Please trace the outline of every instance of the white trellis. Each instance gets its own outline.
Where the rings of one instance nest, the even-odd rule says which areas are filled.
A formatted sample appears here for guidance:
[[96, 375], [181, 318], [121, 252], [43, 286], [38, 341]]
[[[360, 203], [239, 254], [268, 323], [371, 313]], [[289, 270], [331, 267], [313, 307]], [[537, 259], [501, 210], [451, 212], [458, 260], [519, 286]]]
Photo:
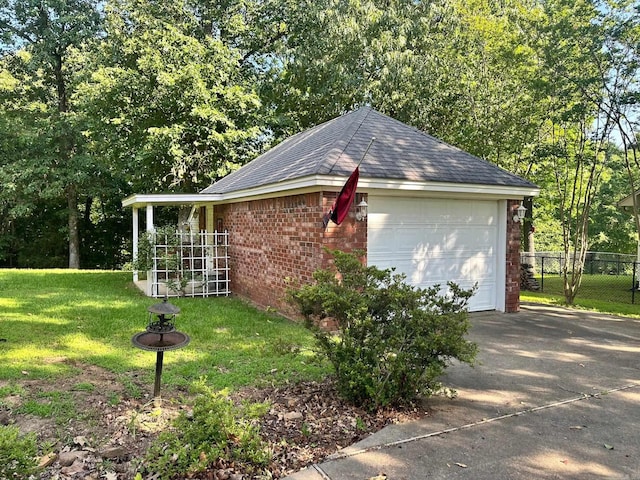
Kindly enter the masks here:
[[153, 243], [153, 268], [150, 274], [149, 294], [153, 297], [178, 296], [200, 297], [230, 295], [229, 258], [228, 254], [229, 238], [228, 232], [217, 232], [209, 233], [204, 231], [197, 233], [177, 231], [173, 234], [161, 233], [156, 234]]

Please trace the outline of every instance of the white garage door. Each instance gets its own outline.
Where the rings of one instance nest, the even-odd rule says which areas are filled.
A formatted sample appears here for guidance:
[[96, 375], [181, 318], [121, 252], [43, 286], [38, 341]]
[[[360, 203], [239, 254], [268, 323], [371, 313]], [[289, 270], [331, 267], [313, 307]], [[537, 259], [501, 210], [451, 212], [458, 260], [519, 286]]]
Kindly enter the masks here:
[[368, 235], [368, 264], [383, 268], [396, 267], [396, 272], [406, 274], [408, 283], [424, 288], [436, 284], [446, 287], [446, 281], [452, 281], [464, 288], [471, 288], [476, 282], [479, 288], [470, 303], [470, 311], [492, 310], [496, 308], [498, 234], [498, 201], [479, 201], [369, 196]]

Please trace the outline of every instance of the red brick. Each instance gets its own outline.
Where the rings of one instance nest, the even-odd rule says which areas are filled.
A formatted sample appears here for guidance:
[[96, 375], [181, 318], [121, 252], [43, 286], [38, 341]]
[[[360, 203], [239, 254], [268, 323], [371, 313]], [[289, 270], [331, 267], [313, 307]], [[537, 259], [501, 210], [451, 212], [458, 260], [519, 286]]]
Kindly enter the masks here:
[[324, 251], [324, 247], [346, 251], [366, 248], [366, 222], [357, 222], [353, 211], [341, 225], [337, 226], [330, 222], [325, 231], [322, 225], [323, 217], [335, 200], [336, 192], [317, 192], [306, 194], [221, 205], [216, 207], [215, 218], [223, 218], [223, 227], [230, 231], [230, 248], [231, 289], [234, 293], [247, 298], [259, 305], [274, 307], [286, 314], [297, 315], [286, 299], [288, 280], [293, 286], [311, 282], [313, 272], [320, 268], [326, 268], [329, 264], [330, 255]]
[[520, 257], [521, 233], [522, 223], [513, 221], [514, 217], [520, 204], [520, 200], [507, 200], [507, 218], [506, 265], [506, 271], [505, 312], [509, 313], [518, 312], [520, 309]]

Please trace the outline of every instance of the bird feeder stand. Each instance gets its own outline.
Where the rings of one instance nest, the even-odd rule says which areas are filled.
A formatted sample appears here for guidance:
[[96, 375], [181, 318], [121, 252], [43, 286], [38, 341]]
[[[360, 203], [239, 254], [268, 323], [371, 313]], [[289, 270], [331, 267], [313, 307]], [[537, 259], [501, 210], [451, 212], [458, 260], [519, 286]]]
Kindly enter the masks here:
[[138, 333], [132, 337], [132, 345], [143, 350], [156, 352], [155, 382], [154, 385], [154, 397], [158, 398], [160, 394], [160, 389], [164, 352], [169, 350], [173, 350], [185, 347], [189, 344], [190, 338], [187, 334], [177, 331], [175, 327], [175, 319], [180, 309], [168, 302], [166, 297], [163, 302], [148, 307], [149, 314], [146, 331]]

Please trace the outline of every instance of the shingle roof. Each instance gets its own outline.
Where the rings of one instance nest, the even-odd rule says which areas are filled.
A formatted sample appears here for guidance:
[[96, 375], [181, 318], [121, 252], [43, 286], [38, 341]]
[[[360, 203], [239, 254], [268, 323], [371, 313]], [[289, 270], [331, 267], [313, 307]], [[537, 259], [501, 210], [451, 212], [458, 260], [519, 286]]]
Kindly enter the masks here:
[[360, 166], [360, 177], [365, 178], [472, 184], [518, 187], [536, 187], [532, 183], [500, 168], [493, 164], [461, 150], [416, 129], [367, 107], [363, 107], [288, 138], [251, 162], [203, 190], [202, 193], [225, 193], [262, 186], [314, 175], [348, 176], [355, 168], [373, 137], [376, 139]]

